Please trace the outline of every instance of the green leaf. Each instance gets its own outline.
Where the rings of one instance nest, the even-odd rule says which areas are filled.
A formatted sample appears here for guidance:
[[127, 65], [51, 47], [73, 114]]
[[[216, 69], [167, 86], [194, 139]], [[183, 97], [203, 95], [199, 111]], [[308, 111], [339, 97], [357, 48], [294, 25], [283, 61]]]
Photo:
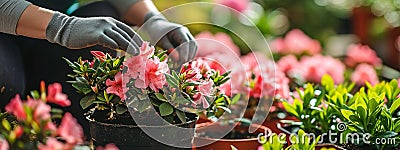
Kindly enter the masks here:
[[84, 77], [76, 77], [76, 81], [80, 82], [81, 83], [85, 83], [86, 85], [87, 81]]
[[160, 112], [160, 115], [163, 116], [167, 116], [173, 113], [174, 112], [174, 108], [170, 105], [172, 104], [166, 103], [162, 103], [159, 108]]
[[86, 95], [87, 94], [91, 92], [92, 92], [92, 88], [87, 84], [83, 83], [78, 83], [80, 82], [72, 84], [73, 87], [79, 91]]
[[139, 100], [138, 103], [137, 110], [141, 113], [145, 111], [150, 108], [150, 104], [151, 106], [150, 101], [151, 100], [145, 99], [147, 100]]
[[40, 99], [40, 95], [38, 91], [36, 90], [30, 92], [32, 97], [35, 99]]
[[172, 76], [177, 80], [179, 80], [179, 78], [178, 74], [174, 71], [172, 69], [171, 73], [172, 71]]
[[238, 94], [234, 96], [231, 100], [231, 104], [234, 105], [235, 104], [240, 100], [241, 96], [242, 95]]
[[354, 115], [354, 112], [349, 110], [341, 109], [341, 114], [348, 120], [350, 120], [350, 116]]
[[165, 102], [169, 102], [168, 101], [164, 96], [163, 94], [159, 93], [155, 93], [155, 95], [159, 101], [160, 100]]
[[357, 112], [360, 116], [361, 121], [362, 120], [366, 119], [367, 115], [367, 113], [365, 109], [361, 106], [358, 106], [357, 108]]
[[334, 82], [332, 78], [331, 76], [330, 78], [330, 76], [326, 74], [326, 75], [323, 76], [321, 82], [321, 83], [326, 89], [327, 90], [329, 91], [334, 89]]
[[292, 105], [285, 101], [283, 102], [282, 103], [286, 111], [291, 114], [297, 117], [299, 117], [299, 115], [296, 110]]
[[400, 98], [397, 98], [393, 103], [390, 108], [390, 113], [392, 114], [399, 108], [400, 104]]
[[57, 113], [62, 114], [63, 112], [63, 110], [61, 109], [55, 108], [51, 108], [51, 112], [53, 113]]
[[186, 123], [186, 117], [185, 113], [179, 110], [177, 110], [175, 111], [178, 117], [181, 121], [182, 123]]
[[80, 102], [81, 107], [84, 109], [85, 109], [92, 105], [96, 99], [96, 95], [92, 94], [94, 95], [88, 95], [82, 98]]
[[11, 131], [11, 124], [5, 119], [3, 120], [2, 121], [2, 125], [4, 128], [5, 129], [8, 131]]
[[117, 114], [121, 115], [122, 114], [126, 112], [127, 110], [126, 106], [122, 105], [117, 105], [116, 110]]
[[179, 88], [178, 83], [176, 79], [173, 78], [175, 77], [170, 76], [172, 75], [166, 74], [166, 80], [169, 86], [173, 88], [178, 88], [178, 86]]
[[228, 108], [223, 106], [219, 106], [216, 108], [220, 108], [229, 113], [231, 113], [231, 110]]

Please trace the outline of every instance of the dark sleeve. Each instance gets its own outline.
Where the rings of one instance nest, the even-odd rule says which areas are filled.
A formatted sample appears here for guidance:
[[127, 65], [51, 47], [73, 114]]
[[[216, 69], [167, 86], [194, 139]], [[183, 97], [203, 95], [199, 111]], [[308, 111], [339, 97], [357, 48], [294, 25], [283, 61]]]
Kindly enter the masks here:
[[116, 9], [119, 13], [121, 17], [124, 15], [133, 4], [139, 1], [140, 0], [104, 0], [110, 2]]

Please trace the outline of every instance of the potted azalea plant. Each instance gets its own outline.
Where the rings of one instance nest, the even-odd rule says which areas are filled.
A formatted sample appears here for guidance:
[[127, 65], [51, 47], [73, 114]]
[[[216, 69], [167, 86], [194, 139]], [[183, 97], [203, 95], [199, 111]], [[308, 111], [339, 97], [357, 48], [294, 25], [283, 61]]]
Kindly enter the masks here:
[[[151, 129], [157, 130], [157, 132], [163, 132], [171, 130], [175, 126], [191, 129], [184, 132], [167, 133], [170, 139], [174, 139], [172, 146], [182, 146], [191, 147], [191, 142], [194, 135], [194, 128], [198, 113], [202, 113], [208, 116], [220, 117], [225, 111], [229, 111], [230, 99], [220, 90], [220, 86], [229, 80], [228, 72], [222, 74], [209, 66], [206, 60], [199, 59], [183, 64], [181, 68], [177, 71], [168, 68], [174, 63], [166, 56], [166, 51], [156, 50], [145, 41], [140, 49], [140, 53], [137, 57], [127, 54], [121, 57], [113, 57], [108, 54], [96, 51], [91, 52], [95, 57], [90, 61], [80, 58], [74, 62], [65, 59], [69, 65], [73, 70], [75, 74], [68, 75], [75, 80], [69, 81], [76, 90], [84, 96], [80, 102], [83, 109], [88, 110], [87, 118], [89, 119], [92, 139], [95, 145], [103, 145], [107, 143], [114, 143], [122, 149], [129, 149], [141, 147], [155, 147], [166, 148], [166, 145], [162, 144], [146, 134]], [[163, 142], [171, 146], [171, 143]]]
[[[40, 91], [32, 91], [30, 96], [27, 97], [27, 100], [21, 100], [20, 96], [16, 95], [5, 107], [6, 112], [0, 115], [1, 120], [0, 133], [1, 131], [0, 144], [0, 149], [4, 150], [11, 149], [34, 149], [45, 150], [50, 149], [57, 150], [61, 149], [66, 150], [71, 150], [78, 147], [81, 144], [83, 144], [83, 133], [82, 128], [74, 117], [69, 113], [63, 114], [62, 110], [56, 108], [52, 108], [50, 104], [65, 107], [71, 104], [66, 95], [61, 92], [61, 84], [57, 83], [51, 84], [48, 86], [47, 91], [44, 83], [42, 81]], [[61, 122], [57, 125], [55, 121], [59, 122], [61, 118]]]

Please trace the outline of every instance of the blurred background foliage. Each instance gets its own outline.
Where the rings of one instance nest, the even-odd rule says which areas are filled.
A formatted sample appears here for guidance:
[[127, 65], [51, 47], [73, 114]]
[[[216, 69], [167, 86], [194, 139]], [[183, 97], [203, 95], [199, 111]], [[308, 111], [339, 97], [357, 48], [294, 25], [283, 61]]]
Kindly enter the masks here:
[[[337, 53], [325, 51], [344, 51], [337, 54], [342, 56], [345, 50], [336, 50], [346, 46], [334, 46], [336, 45], [353, 43], [358, 42], [369, 45], [376, 50], [379, 56], [384, 59], [386, 64], [390, 64], [396, 68], [400, 68], [399, 58], [399, 47], [396, 41], [400, 32], [394, 32], [400, 27], [400, 0], [249, 0], [248, 7], [243, 12], [256, 26], [262, 33], [267, 41], [284, 35], [289, 31], [296, 28], [301, 30], [312, 38], [319, 40], [324, 48], [324, 53]], [[192, 15], [207, 21], [220, 24], [225, 24], [231, 27], [243, 27], [236, 24], [246, 25], [250, 25], [240, 17], [228, 13], [220, 12], [213, 10], [204, 11], [204, 9], [192, 9], [181, 12], [188, 15]], [[193, 34], [196, 34], [203, 31], [209, 31], [214, 33], [222, 31], [231, 35], [235, 42], [241, 49], [243, 54], [249, 51], [245, 43], [232, 33], [221, 28], [209, 25], [197, 25], [188, 25]], [[154, 2], [161, 11], [179, 5], [194, 2], [218, 2], [223, 0], [177, 0], [173, 1], [169, 0], [155, 0]], [[242, 29], [234, 28], [235, 31]], [[241, 2], [247, 0], [237, 0]]]
[[[399, 52], [400, 42], [397, 38], [400, 34], [400, 0], [155, 0], [153, 1], [160, 10], [165, 10], [174, 7], [194, 2], [217, 2], [226, 1], [240, 4], [243, 2], [247, 4], [247, 8], [242, 11], [256, 26], [260, 30], [267, 41], [284, 35], [289, 31], [293, 29], [299, 29], [312, 38], [319, 40], [324, 48], [324, 53], [328, 54], [341, 55], [345, 52], [344, 47], [351, 43], [357, 42], [370, 45], [387, 64], [399, 69], [400, 63]], [[209, 31], [213, 33], [222, 32], [229, 34], [240, 48], [242, 53], [246, 53], [250, 50], [247, 45], [255, 43], [246, 43], [234, 33], [221, 27], [228, 27], [234, 31], [244, 32], [254, 26], [245, 19], [226, 10], [218, 10], [199, 7], [187, 7], [171, 15], [174, 16], [192, 16], [190, 17], [175, 17], [172, 21], [180, 23], [189, 22], [207, 22], [220, 25], [220, 27], [214, 25], [197, 23], [197, 24], [187, 24], [193, 34], [195, 35], [203, 31]], [[78, 0], [83, 3], [91, 0]], [[260, 46], [258, 49], [267, 49]], [[258, 39], [250, 39], [250, 41], [255, 41]]]

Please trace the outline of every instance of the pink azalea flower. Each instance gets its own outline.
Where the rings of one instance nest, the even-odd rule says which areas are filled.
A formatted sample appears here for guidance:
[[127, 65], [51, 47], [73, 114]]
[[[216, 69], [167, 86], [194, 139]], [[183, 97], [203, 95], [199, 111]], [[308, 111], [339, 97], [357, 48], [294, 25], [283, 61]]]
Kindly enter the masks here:
[[146, 66], [145, 73], [138, 78], [135, 82], [135, 86], [138, 88], [145, 88], [149, 87], [156, 92], [158, 92], [163, 86], [167, 84], [166, 80], [165, 75], [169, 70], [168, 65], [165, 61], [161, 62], [156, 56], [154, 59], [148, 59], [146, 63]]
[[143, 42], [141, 47], [140, 48], [140, 54], [137, 56], [143, 57], [147, 59], [151, 57], [154, 53], [155, 49], [153, 46], [151, 46], [149, 42]]
[[[248, 89], [250, 96], [256, 98], [260, 98], [266, 96], [271, 96], [279, 98], [285, 98], [289, 97], [289, 80], [281, 70], [276, 70], [275, 67], [274, 62], [266, 57], [266, 56], [260, 53], [251, 53], [242, 57], [242, 61], [247, 71], [247, 77], [250, 82], [250, 86]], [[254, 79], [251, 77], [255, 77]]]
[[6, 139], [2, 138], [0, 138], [0, 150], [9, 150], [9, 145]]
[[125, 98], [125, 96], [122, 83], [122, 75], [120, 71], [119, 73], [117, 73], [114, 77], [114, 81], [113, 81], [109, 79], [106, 80], [106, 85], [107, 87], [106, 92], [109, 94], [114, 94], [121, 98], [121, 100], [124, 100]]
[[297, 67], [301, 69], [296, 69], [294, 74], [297, 74], [307, 81], [319, 83], [320, 82], [323, 75], [327, 74], [331, 76], [335, 82], [336, 83], [342, 83], [344, 80], [345, 65], [339, 60], [334, 58], [330, 56], [314, 55], [316, 56], [306, 56], [301, 59]]
[[46, 100], [47, 98], [47, 102], [52, 103], [59, 105], [63, 107], [70, 106], [71, 104], [70, 100], [68, 99], [67, 95], [62, 93], [62, 87], [60, 83], [53, 83], [48, 86], [48, 93]]
[[212, 69], [220, 72], [221, 73], [225, 73], [227, 69], [228, 70], [232, 71], [236, 69], [234, 68], [240, 66], [240, 58], [237, 56], [228, 56], [231, 54], [219, 54], [215, 53], [204, 57], [203, 57], [204, 59], [203, 60], [207, 62], [208, 66]]
[[49, 123], [48, 121], [44, 128], [44, 130], [49, 130], [47, 131], [55, 132], [57, 129], [56, 125], [52, 122], [49, 121]]
[[139, 75], [144, 74], [146, 66], [146, 62], [154, 53], [155, 49], [152, 45], [151, 47], [148, 42], [143, 42], [142, 46], [140, 48], [140, 54], [137, 56], [131, 56], [130, 58], [126, 58], [126, 60], [123, 64], [123, 65], [128, 67], [127, 73], [131, 78], [135, 79], [139, 77]]
[[233, 94], [232, 89], [232, 84], [230, 80], [228, 80], [228, 81], [221, 85], [220, 84], [220, 88], [221, 92], [228, 96], [232, 96], [232, 92]]
[[198, 45], [198, 53], [197, 51], [196, 57], [206, 57], [211, 55], [215, 55], [222, 54], [232, 56], [240, 56], [240, 52], [239, 48], [235, 45], [230, 36], [225, 33], [220, 32], [214, 35], [211, 33], [207, 31], [199, 33], [195, 38]]
[[351, 81], [356, 83], [358, 85], [365, 85], [365, 82], [369, 82], [371, 85], [375, 85], [375, 84], [379, 83], [379, 78], [378, 80], [377, 74], [373, 66], [366, 64], [361, 64], [357, 66], [355, 70], [352, 74], [351, 77]]
[[290, 97], [289, 94], [290, 93], [289, 84], [290, 80], [287, 78], [283, 72], [277, 71], [275, 74], [274, 83], [275, 81], [275, 86], [274, 97], [279, 98], [284, 98], [286, 99]]
[[41, 144], [41, 143], [38, 145], [38, 149], [41, 150], [62, 150], [66, 149], [64, 144], [56, 139], [56, 138], [51, 137], [47, 139], [46, 144], [46, 145]]
[[202, 93], [197, 93], [193, 95], [193, 99], [195, 103], [195, 105], [202, 104], [203, 104], [203, 108], [208, 108], [210, 106], [208, 101], [207, 101], [203, 95], [200, 94]]
[[102, 53], [104, 52], [98, 51], [91, 51], [91, 54], [97, 58], [101, 61], [105, 61], [106, 59], [106, 54]]
[[22, 120], [26, 119], [27, 116], [24, 110], [24, 107], [19, 95], [17, 95], [5, 106], [5, 110], [9, 113], [12, 114], [18, 118], [16, 119]]
[[207, 81], [204, 81], [200, 86], [199, 84], [198, 89], [202, 96], [203, 95], [208, 96], [212, 94], [212, 92], [214, 83], [211, 79]]
[[96, 147], [96, 150], [119, 150], [119, 149], [115, 144], [109, 143], [111, 144], [108, 144], [103, 147], [100, 146]]
[[278, 38], [271, 42], [271, 45], [272, 51], [277, 53], [284, 54], [294, 54], [298, 55], [303, 53], [307, 53], [312, 55], [320, 53], [322, 48], [321, 47], [320, 43], [316, 40], [312, 39], [303, 33], [300, 29], [294, 29], [289, 32], [288, 32], [284, 38]]
[[281, 58], [280, 59], [277, 63], [277, 68], [287, 74], [290, 74], [290, 71], [294, 69], [298, 66], [298, 62], [297, 58], [293, 55], [289, 55], [285, 56]]
[[210, 105], [208, 101], [207, 101], [205, 97], [210, 97], [213, 91], [214, 82], [210, 79], [208, 81], [204, 81], [200, 84], [202, 85], [197, 86], [198, 93], [194, 94], [193, 99], [195, 103], [195, 105], [202, 104], [203, 104], [203, 108], [208, 108]]
[[26, 105], [33, 110], [33, 116], [35, 121], [37, 122], [46, 121], [46, 120], [50, 119], [51, 115], [50, 116], [51, 108], [51, 107], [42, 101], [41, 100], [29, 99], [26, 101]]
[[221, 4], [236, 10], [240, 12], [244, 12], [247, 8], [249, 4], [249, 0], [216, 0], [217, 3]]
[[212, 69], [208, 66], [207, 62], [202, 59], [196, 59], [196, 60], [189, 62], [186, 63], [182, 65], [182, 67], [180, 71], [181, 74], [185, 74], [185, 78], [190, 82], [197, 81], [207, 74], [208, 71]]
[[378, 66], [381, 65], [382, 61], [381, 60], [377, 55], [375, 51], [371, 49], [368, 45], [354, 44], [352, 46], [351, 44], [347, 50], [347, 59], [346, 57], [345, 62], [348, 66], [353, 67], [354, 67], [358, 64], [362, 63], [366, 63], [374, 66]]
[[264, 150], [263, 146], [260, 146], [256, 149], [259, 150]]
[[241, 57], [241, 62], [243, 62], [243, 64], [246, 70], [251, 73], [258, 73], [262, 71], [264, 72], [268, 72], [270, 71], [274, 72], [275, 70], [275, 66], [273, 62], [269, 59], [267, 58], [265, 54], [258, 52], [252, 52], [254, 53], [250, 53]]
[[83, 140], [83, 131], [82, 127], [78, 124], [77, 120], [69, 113], [65, 113], [60, 126], [59, 127], [57, 131], [57, 134], [63, 138], [68, 144], [73, 144], [71, 145], [83, 143], [82, 142]]

